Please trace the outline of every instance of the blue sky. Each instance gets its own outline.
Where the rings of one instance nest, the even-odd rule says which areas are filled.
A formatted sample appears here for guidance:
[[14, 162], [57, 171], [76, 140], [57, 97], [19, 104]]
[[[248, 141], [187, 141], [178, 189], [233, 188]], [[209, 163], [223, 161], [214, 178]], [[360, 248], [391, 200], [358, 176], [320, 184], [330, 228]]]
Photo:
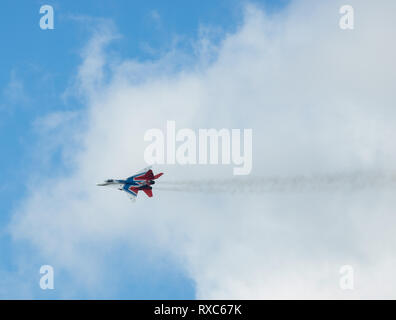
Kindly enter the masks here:
[[[49, 149], [48, 154], [37, 154], [37, 150], [42, 150], [42, 136], [34, 125], [37, 119], [55, 111], [77, 111], [85, 108], [84, 103], [72, 95], [64, 95], [72, 80], [81, 61], [80, 52], [92, 35], [92, 28], [97, 18], [105, 18], [113, 23], [121, 38], [113, 42], [110, 49], [119, 57], [136, 59], [142, 61], [158, 58], [162, 53], [170, 48], [176, 39], [187, 54], [192, 54], [190, 41], [197, 38], [200, 25], [218, 28], [221, 34], [234, 31], [241, 22], [241, 9], [245, 3], [237, 0], [203, 1], [108, 1], [101, 0], [83, 1], [15, 1], [8, 0], [1, 3], [0, 17], [2, 25], [0, 29], [1, 48], [0, 53], [0, 142], [1, 148], [0, 177], [3, 182], [0, 187], [0, 273], [11, 278], [0, 282], [11, 287], [16, 283], [25, 283], [33, 298], [58, 298], [63, 296], [60, 291], [46, 292], [38, 289], [39, 267], [35, 262], [36, 249], [28, 244], [12, 241], [7, 231], [7, 226], [15, 209], [27, 195], [27, 185], [32, 177], [56, 175], [67, 169], [62, 162], [57, 149]], [[117, 250], [109, 250], [105, 258], [114, 261], [114, 268], [106, 271], [110, 275], [115, 272], [126, 274], [121, 282], [119, 277], [113, 283], [111, 277], [105, 280], [110, 291], [92, 293], [79, 287], [70, 297], [84, 298], [95, 297], [108, 297], [117, 298], [176, 298], [195, 298], [194, 282], [186, 276], [183, 271], [164, 255], [153, 255], [141, 249], [131, 253], [138, 262], [133, 270], [123, 267], [126, 258], [121, 244]], [[39, 27], [39, 7], [44, 4], [52, 5], [55, 13], [55, 29], [43, 31]], [[271, 13], [285, 6], [287, 1], [256, 1]], [[73, 273], [58, 271], [56, 288], [73, 278]], [[13, 289], [3, 288], [0, 292], [0, 298], [25, 297]], [[21, 262], [30, 265], [22, 272], [17, 271]]]

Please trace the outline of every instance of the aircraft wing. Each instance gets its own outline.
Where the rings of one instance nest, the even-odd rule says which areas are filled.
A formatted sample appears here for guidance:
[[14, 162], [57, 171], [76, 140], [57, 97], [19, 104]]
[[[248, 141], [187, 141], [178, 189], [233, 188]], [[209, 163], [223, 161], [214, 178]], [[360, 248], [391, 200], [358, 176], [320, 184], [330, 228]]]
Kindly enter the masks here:
[[141, 170], [136, 174], [132, 176], [127, 178], [126, 181], [134, 181], [137, 177], [145, 175], [145, 174], [151, 170], [151, 166], [150, 166], [148, 167], [147, 167]]
[[143, 193], [144, 191], [148, 197], [152, 197], [153, 195], [152, 190], [150, 189], [142, 189]]

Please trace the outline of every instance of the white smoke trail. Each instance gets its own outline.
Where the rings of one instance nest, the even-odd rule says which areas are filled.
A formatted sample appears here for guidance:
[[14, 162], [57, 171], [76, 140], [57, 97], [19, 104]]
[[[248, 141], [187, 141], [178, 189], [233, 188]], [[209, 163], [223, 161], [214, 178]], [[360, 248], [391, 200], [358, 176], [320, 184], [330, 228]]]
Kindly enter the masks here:
[[323, 175], [317, 175], [284, 177], [278, 176], [219, 179], [176, 180], [174, 181], [161, 181], [156, 189], [158, 190], [182, 192], [224, 193], [222, 192], [233, 193], [272, 193], [313, 191], [320, 192], [336, 192], [357, 191], [365, 189], [396, 188], [396, 174], [376, 173], [362, 173], [357, 172], [353, 173], [342, 173]]

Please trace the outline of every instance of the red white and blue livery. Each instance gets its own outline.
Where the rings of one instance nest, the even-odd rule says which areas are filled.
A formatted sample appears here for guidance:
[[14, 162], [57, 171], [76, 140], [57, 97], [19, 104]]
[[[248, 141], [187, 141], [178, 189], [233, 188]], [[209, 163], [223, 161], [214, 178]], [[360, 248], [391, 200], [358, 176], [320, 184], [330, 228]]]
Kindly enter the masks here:
[[156, 179], [157, 179], [164, 174], [161, 173], [154, 175], [151, 167], [147, 167], [136, 174], [124, 180], [109, 179], [101, 183], [96, 185], [101, 186], [111, 186], [116, 187], [120, 190], [126, 192], [131, 199], [131, 200], [135, 201], [139, 191], [142, 190], [148, 197], [152, 197], [153, 195], [151, 186], [154, 184]]

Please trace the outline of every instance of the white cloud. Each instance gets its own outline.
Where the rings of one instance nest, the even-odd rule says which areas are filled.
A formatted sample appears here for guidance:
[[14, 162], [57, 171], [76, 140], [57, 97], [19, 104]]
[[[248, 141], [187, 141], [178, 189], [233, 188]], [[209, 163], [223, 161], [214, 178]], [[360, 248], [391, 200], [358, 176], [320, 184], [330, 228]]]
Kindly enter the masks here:
[[158, 23], [160, 23], [161, 17], [158, 11], [156, 10], [151, 10], [149, 14], [150, 18], [154, 21]]
[[39, 118], [34, 121], [34, 127], [38, 130], [47, 133], [50, 131], [58, 129], [59, 127], [68, 122], [72, 120], [78, 116], [78, 113], [75, 111], [57, 111], [52, 113], [51, 113]]
[[[113, 38], [111, 33], [96, 34], [85, 49], [78, 77], [78, 88], [87, 98], [87, 128], [72, 159], [76, 169], [72, 175], [59, 179], [43, 178], [14, 216], [11, 231], [16, 239], [27, 240], [39, 248], [41, 253], [66, 269], [77, 270], [73, 275], [88, 286], [98, 286], [103, 245], [116, 246], [120, 243], [168, 252], [196, 282], [198, 298], [394, 298], [396, 281], [394, 273], [396, 239], [394, 235], [395, 220], [393, 212], [396, 202], [393, 189], [367, 189], [356, 192], [334, 193], [311, 191], [297, 194], [290, 192], [254, 195], [231, 195], [174, 194], [157, 191], [153, 199], [140, 199], [132, 205], [122, 193], [97, 188], [94, 183], [109, 177], [124, 177], [143, 165], [144, 132], [151, 127], [165, 128], [166, 120], [176, 120], [177, 128], [253, 128], [253, 176], [290, 175], [376, 170], [391, 173], [396, 172], [394, 85], [396, 47], [393, 41], [394, 20], [392, 14], [396, 8], [394, 1], [383, 1], [380, 6], [372, 1], [350, 1], [355, 9], [355, 30], [341, 31], [338, 26], [340, 1], [296, 1], [280, 13], [270, 17], [254, 6], [247, 6], [244, 22], [235, 33], [226, 35], [216, 49], [217, 59], [208, 65], [204, 56], [194, 65], [184, 63], [184, 55], [174, 51], [157, 61], [142, 63], [131, 59], [117, 63], [108, 60], [104, 46]], [[232, 168], [212, 167], [169, 167], [157, 168], [167, 173], [160, 179], [194, 177], [224, 178], [232, 174]], [[348, 293], [339, 289], [339, 268], [347, 263], [356, 269], [355, 290]], [[111, 66], [111, 81], [105, 81], [102, 69]]]
[[8, 104], [14, 105], [15, 104], [24, 104], [28, 102], [29, 98], [25, 90], [25, 86], [23, 82], [17, 75], [16, 71], [12, 70], [10, 74], [10, 79], [6, 87], [4, 88], [2, 93], [6, 100]]

